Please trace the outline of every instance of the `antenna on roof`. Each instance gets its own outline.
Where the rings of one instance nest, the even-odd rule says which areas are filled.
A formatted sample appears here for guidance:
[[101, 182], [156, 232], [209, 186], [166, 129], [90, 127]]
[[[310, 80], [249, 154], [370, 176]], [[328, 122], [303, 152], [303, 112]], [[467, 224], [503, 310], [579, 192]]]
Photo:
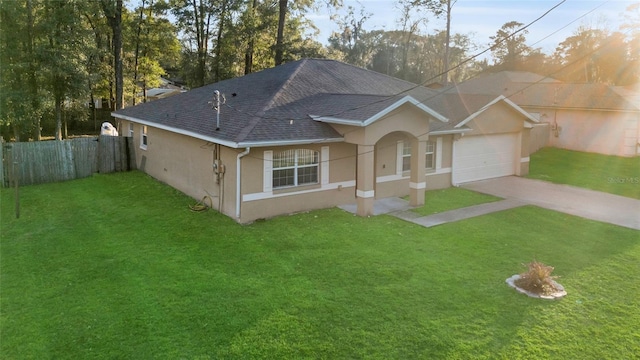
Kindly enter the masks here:
[[225, 94], [222, 94], [217, 90], [214, 91], [214, 96], [213, 100], [208, 103], [212, 104], [212, 108], [217, 111], [216, 112], [216, 131], [218, 131], [220, 126], [220, 106], [226, 103], [226, 99], [224, 95]]

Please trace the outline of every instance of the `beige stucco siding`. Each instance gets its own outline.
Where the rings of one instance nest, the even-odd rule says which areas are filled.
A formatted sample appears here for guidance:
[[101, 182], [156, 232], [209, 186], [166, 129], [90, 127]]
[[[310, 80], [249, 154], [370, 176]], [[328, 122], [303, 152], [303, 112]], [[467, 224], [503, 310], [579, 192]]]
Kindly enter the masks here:
[[[355, 151], [356, 146], [352, 144], [340, 143], [317, 144], [283, 147], [270, 147], [252, 148], [250, 154], [242, 158], [242, 185], [241, 218], [236, 220], [243, 222], [249, 222], [262, 218], [267, 218], [283, 214], [300, 212], [355, 202], [355, 168], [356, 164]], [[313, 184], [290, 187], [265, 189], [265, 182], [269, 182], [270, 171], [265, 171], [265, 153], [275, 154], [290, 149], [307, 149], [318, 151], [320, 155], [319, 175], [318, 184]], [[329, 159], [324, 158], [328, 154]]]
[[419, 138], [423, 138], [427, 136], [429, 129], [429, 116], [422, 111], [409, 104], [405, 104], [394, 110], [382, 118], [364, 127], [335, 124], [331, 124], [345, 139], [346, 142], [355, 144], [370, 145], [375, 145], [380, 139], [393, 132], [405, 132]]
[[[147, 145], [146, 150], [140, 147], [141, 140], [140, 136], [142, 129], [142, 125], [134, 124], [133, 141], [136, 147], [136, 167], [162, 182], [166, 183], [192, 197], [200, 199], [214, 191], [214, 181], [212, 165], [213, 159], [212, 147], [208, 146], [205, 141], [147, 126]], [[129, 124], [127, 122], [122, 128], [128, 131]]]
[[[394, 196], [406, 196], [409, 192], [409, 171], [402, 172], [402, 163], [398, 155], [400, 142], [409, 141], [411, 135], [399, 132], [394, 132], [382, 138], [376, 145], [376, 198], [384, 198]], [[452, 144], [453, 135], [446, 135], [442, 136], [430, 136], [428, 140], [436, 143], [436, 168], [426, 170], [426, 189], [429, 190], [446, 188], [451, 186]]]
[[[133, 141], [136, 148], [136, 166], [141, 170], [160, 181], [166, 183], [198, 201], [208, 196], [207, 204], [229, 216], [233, 216], [235, 212], [235, 159], [240, 150], [232, 149], [220, 146], [220, 156], [226, 172], [218, 178], [213, 170], [214, 150], [213, 145], [205, 141], [147, 126], [147, 149], [140, 149], [142, 125], [134, 123]], [[127, 131], [128, 136], [129, 123], [123, 120], [123, 129]]]
[[513, 108], [502, 102], [498, 102], [498, 103], [490, 107], [466, 124], [466, 125], [473, 130], [465, 134], [465, 136], [484, 135], [518, 132], [521, 131], [524, 125], [525, 117]]
[[515, 174], [520, 176], [528, 174], [529, 168], [530, 135], [531, 121], [523, 114], [504, 102], [497, 102], [464, 124], [473, 130], [465, 133], [461, 139], [454, 146], [455, 159], [452, 179], [454, 184], [459, 184], [463, 182]]
[[551, 132], [549, 140], [550, 146], [572, 150], [620, 156], [638, 156], [638, 143], [640, 139], [640, 114], [631, 112], [616, 112], [573, 110], [558, 110], [556, 111], [547, 111], [545, 119], [551, 123]]

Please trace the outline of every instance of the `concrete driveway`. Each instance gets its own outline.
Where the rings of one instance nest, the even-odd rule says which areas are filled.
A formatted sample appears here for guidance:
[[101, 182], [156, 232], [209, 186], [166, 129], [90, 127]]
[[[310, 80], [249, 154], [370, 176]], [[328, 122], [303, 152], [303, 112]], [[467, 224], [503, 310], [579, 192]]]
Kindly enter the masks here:
[[464, 184], [461, 187], [477, 192], [489, 194], [507, 199], [511, 199], [549, 209], [598, 221], [605, 222], [633, 229], [640, 230], [640, 200], [625, 197], [571, 186], [555, 184], [543, 181], [524, 178], [513, 176], [505, 177], [480, 181]]

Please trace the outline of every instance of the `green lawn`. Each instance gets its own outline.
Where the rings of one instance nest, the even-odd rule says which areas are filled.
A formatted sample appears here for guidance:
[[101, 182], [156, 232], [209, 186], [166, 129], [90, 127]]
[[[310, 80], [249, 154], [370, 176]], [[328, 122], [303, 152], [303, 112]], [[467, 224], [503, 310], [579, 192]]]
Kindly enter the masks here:
[[[195, 213], [187, 209], [194, 201], [138, 172], [95, 176], [70, 182], [21, 188], [21, 217], [15, 220], [13, 190], [1, 189], [0, 304], [0, 354], [6, 359], [417, 359], [624, 359], [640, 353], [640, 239], [636, 231], [532, 207], [524, 207], [427, 229], [389, 216], [358, 218], [337, 208], [281, 217], [243, 227], [212, 211]], [[560, 301], [533, 300], [512, 290], [503, 282], [534, 258], [553, 266], [569, 295]]]
[[563, 184], [567, 184], [629, 197], [640, 199], [640, 157], [628, 158], [581, 152], [552, 148], [544, 148], [530, 156], [530, 173], [527, 177]]
[[501, 198], [485, 194], [475, 192], [461, 188], [453, 187], [445, 189], [425, 191], [425, 204], [421, 207], [411, 210], [417, 213], [425, 216], [470, 206], [502, 200]]

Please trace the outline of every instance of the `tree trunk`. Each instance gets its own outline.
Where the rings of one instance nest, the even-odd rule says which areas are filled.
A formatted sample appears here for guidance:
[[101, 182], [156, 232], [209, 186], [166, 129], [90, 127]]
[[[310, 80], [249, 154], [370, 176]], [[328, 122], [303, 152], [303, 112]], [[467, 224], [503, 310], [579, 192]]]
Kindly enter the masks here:
[[61, 112], [62, 104], [62, 98], [58, 95], [56, 95], [55, 100], [55, 114], [56, 122], [55, 139], [58, 140], [62, 140], [62, 110]]
[[64, 109], [61, 109], [62, 113], [63, 124], [62, 131], [62, 138], [64, 139], [68, 139], [68, 129], [67, 112], [64, 111]]
[[36, 76], [35, 56], [33, 54], [34, 37], [33, 28], [34, 27], [32, 0], [27, 0], [26, 4], [27, 8], [27, 17], [28, 21], [27, 28], [28, 35], [27, 42], [27, 49], [29, 61], [29, 68], [28, 83], [31, 101], [34, 130], [33, 128], [33, 136], [35, 141], [41, 141], [41, 119], [39, 110], [38, 87]]
[[123, 0], [111, 0], [102, 0], [101, 4], [106, 18], [112, 31], [112, 41], [114, 60], [115, 92], [115, 105], [114, 110], [118, 110], [124, 108], [124, 93], [122, 53], [122, 14]]
[[140, 11], [138, 21], [138, 25], [136, 35], [135, 47], [134, 58], [134, 70], [133, 87], [132, 102], [135, 107], [136, 103], [136, 98], [138, 74], [139, 61], [140, 39], [144, 10], [145, 4], [145, 0], [142, 0], [140, 7]]
[[255, 26], [255, 20], [256, 16], [255, 15], [257, 4], [257, 0], [253, 0], [252, 7], [249, 11], [250, 11], [250, 20], [251, 22], [249, 32], [250, 32], [247, 47], [245, 54], [245, 69], [244, 74], [246, 75], [252, 72], [253, 60], [254, 47], [255, 41], [255, 35], [256, 31]]
[[282, 64], [283, 60], [283, 56], [284, 48], [283, 43], [284, 29], [286, 17], [288, 6], [288, 0], [279, 0], [279, 18], [278, 23], [277, 36], [275, 50], [275, 66]]
[[113, 27], [114, 43], [115, 76], [116, 86], [115, 88], [116, 92], [116, 110], [122, 109], [124, 106], [124, 94], [123, 71], [123, 63], [122, 59], [123, 55], [122, 42], [122, 12], [123, 0], [116, 0], [116, 4], [115, 19]]
[[227, 1], [223, 1], [220, 16], [218, 23], [218, 29], [216, 41], [215, 57], [215, 65], [214, 82], [220, 81], [220, 73], [221, 67], [220, 63], [221, 51], [222, 45], [221, 47], [222, 35], [224, 30], [226, 13], [227, 11]]
[[449, 63], [450, 41], [450, 36], [451, 14], [451, 0], [447, 0], [446, 5], [447, 6], [446, 13], [447, 18], [446, 21], [446, 31], [445, 48], [445, 52], [443, 62], [443, 71], [441, 81], [445, 87], [448, 83]]

